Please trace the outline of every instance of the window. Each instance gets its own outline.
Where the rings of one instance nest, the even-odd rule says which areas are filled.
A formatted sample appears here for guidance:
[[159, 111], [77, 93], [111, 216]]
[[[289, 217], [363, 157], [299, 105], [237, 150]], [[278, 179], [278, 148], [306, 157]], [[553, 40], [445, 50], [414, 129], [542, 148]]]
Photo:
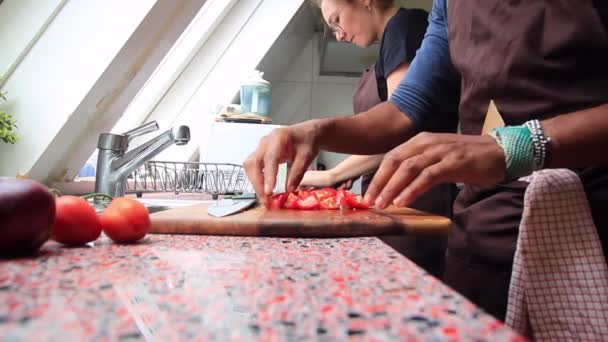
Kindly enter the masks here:
[[[2, 47], [0, 50], [0, 78], [7, 79], [17, 66], [64, 5], [67, 0], [46, 0], [41, 2], [36, 0], [7, 0], [5, 1], [0, 1], [0, 36], [2, 43]], [[4, 82], [0, 80], [0, 86]]]
[[167, 91], [191, 61], [202, 45], [233, 6], [237, 0], [208, 0], [162, 61], [138, 94], [129, 105], [119, 121], [112, 131], [118, 133], [126, 131], [142, 123], [162, 98]]
[[[203, 6], [169, 51], [126, 109], [112, 130], [113, 134], [125, 132], [144, 123], [169, 89], [174, 83], [218, 25], [238, 0], [207, 0]], [[97, 160], [97, 152], [96, 148], [77, 175], [81, 177], [94, 177]], [[147, 135], [138, 140], [134, 141], [133, 145], [149, 139], [151, 135]], [[167, 121], [167, 118], [160, 118], [159, 121]], [[166, 125], [161, 124], [161, 129], [165, 129]]]
[[[170, 156], [175, 160], [186, 160], [193, 156], [211, 121], [210, 109], [214, 104], [230, 102], [238, 90], [241, 76], [255, 68], [304, 0], [149, 0], [127, 1], [119, 0], [87, 1], [45, 0], [45, 4], [54, 2], [56, 12], [48, 12], [44, 28], [37, 30], [37, 38], [6, 80], [1, 89], [9, 93], [22, 138], [15, 146], [0, 145], [0, 176], [24, 175], [51, 184], [73, 180], [95, 149], [99, 132], [121, 132], [156, 119], [163, 130], [177, 123], [191, 126], [192, 139], [190, 144], [176, 150], [179, 155]], [[0, 6], [0, 17], [10, 3], [41, 5], [39, 0], [4, 0]]]

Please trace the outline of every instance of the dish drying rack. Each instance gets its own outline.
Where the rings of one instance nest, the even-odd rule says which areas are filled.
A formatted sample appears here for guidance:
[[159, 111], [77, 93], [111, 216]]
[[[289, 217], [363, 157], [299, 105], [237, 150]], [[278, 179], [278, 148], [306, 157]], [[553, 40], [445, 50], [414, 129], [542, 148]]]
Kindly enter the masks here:
[[145, 193], [163, 192], [184, 193], [202, 193], [211, 194], [213, 199], [217, 199], [219, 195], [231, 195], [254, 191], [241, 165], [233, 164], [186, 162], [148, 161], [129, 176], [126, 183], [126, 193], [136, 194], [139, 198]]

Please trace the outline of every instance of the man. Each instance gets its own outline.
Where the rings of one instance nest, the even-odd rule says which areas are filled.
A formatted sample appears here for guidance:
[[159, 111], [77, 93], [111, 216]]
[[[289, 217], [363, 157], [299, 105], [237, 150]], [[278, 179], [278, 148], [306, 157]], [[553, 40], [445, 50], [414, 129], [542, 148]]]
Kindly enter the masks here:
[[[455, 1], [435, 0], [426, 37], [407, 74], [389, 101], [357, 116], [315, 120], [278, 130], [264, 139], [245, 163], [248, 176], [264, 202], [275, 184], [277, 163], [292, 162], [287, 185], [289, 191], [297, 186], [307, 165], [320, 149], [357, 154], [374, 154], [388, 151], [364, 198], [380, 209], [392, 204], [404, 206], [432, 186], [444, 182], [462, 182], [466, 185], [457, 198], [454, 209], [454, 225], [449, 238], [444, 281], [501, 320], [505, 315], [510, 274], [526, 184], [518, 179], [540, 168], [570, 168], [577, 172], [584, 185], [604, 251], [608, 250], [608, 222], [608, 173], [601, 165], [608, 163], [608, 154], [592, 151], [605, 151], [608, 146], [608, 37], [608, 7], [602, 1], [516, 1], [488, 0]], [[460, 120], [462, 135], [429, 133], [449, 114], [443, 107], [444, 100], [458, 95], [460, 86]], [[495, 102], [507, 127], [498, 128], [490, 134], [481, 134], [490, 100]]]

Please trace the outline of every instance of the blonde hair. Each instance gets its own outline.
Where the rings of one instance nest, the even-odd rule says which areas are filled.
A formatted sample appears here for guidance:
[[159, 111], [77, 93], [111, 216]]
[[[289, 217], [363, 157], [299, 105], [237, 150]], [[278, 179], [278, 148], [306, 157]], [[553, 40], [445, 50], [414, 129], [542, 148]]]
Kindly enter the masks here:
[[[394, 5], [394, 0], [374, 0], [373, 2], [373, 6], [382, 9], [387, 9]], [[320, 7], [324, 0], [311, 0], [312, 3], [319, 7]], [[352, 3], [356, 0], [343, 0], [348, 3]]]

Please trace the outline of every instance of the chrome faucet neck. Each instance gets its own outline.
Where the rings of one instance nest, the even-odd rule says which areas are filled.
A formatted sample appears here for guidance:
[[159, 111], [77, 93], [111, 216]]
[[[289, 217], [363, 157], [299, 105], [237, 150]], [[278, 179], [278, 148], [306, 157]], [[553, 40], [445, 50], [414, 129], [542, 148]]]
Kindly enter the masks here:
[[109, 194], [114, 197], [119, 197], [125, 195], [126, 180], [129, 175], [139, 167], [165, 149], [173, 144], [180, 145], [184, 145], [188, 143], [190, 139], [190, 132], [188, 126], [180, 126], [168, 130], [136, 148], [128, 152], [129, 142], [133, 137], [158, 130], [158, 124], [154, 121], [141, 126], [122, 134], [118, 134], [104, 133], [100, 135], [98, 142], [98, 148], [99, 150], [97, 168], [95, 190], [96, 192]]

